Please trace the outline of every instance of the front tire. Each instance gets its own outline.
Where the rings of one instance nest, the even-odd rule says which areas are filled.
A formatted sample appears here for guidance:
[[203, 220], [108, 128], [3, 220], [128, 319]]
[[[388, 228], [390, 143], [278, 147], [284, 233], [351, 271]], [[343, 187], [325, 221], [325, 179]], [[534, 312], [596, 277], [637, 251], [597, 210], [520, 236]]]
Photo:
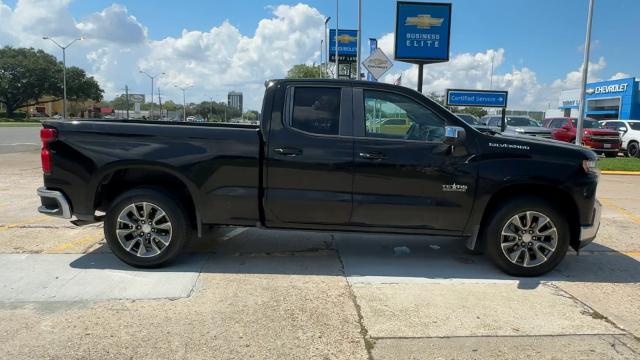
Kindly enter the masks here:
[[125, 192], [113, 201], [105, 217], [104, 228], [105, 239], [112, 251], [120, 260], [134, 267], [147, 268], [160, 267], [176, 259], [189, 240], [189, 223], [186, 211], [179, 200], [161, 189], [151, 188], [139, 188]]
[[506, 273], [515, 276], [538, 276], [548, 272], [555, 268], [565, 256], [568, 249], [570, 237], [569, 225], [566, 219], [558, 209], [547, 202], [533, 197], [518, 197], [508, 201], [493, 213], [485, 229], [485, 239], [486, 253], [493, 262]]

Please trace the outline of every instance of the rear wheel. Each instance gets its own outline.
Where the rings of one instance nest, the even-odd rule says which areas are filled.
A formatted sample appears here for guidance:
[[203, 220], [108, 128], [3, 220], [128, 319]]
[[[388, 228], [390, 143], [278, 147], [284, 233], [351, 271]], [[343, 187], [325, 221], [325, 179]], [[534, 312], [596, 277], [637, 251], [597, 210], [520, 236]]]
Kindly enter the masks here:
[[629, 157], [640, 157], [640, 147], [638, 143], [636, 142], [630, 142], [627, 147], [627, 152]]
[[119, 259], [128, 264], [137, 267], [157, 267], [167, 264], [176, 258], [189, 240], [189, 224], [186, 211], [179, 200], [159, 189], [145, 188], [140, 188], [126, 192], [117, 198], [107, 212], [104, 227], [105, 237], [112, 251]]
[[519, 276], [537, 276], [554, 269], [565, 256], [569, 245], [569, 227], [566, 218], [551, 204], [536, 198], [526, 197], [519, 197], [509, 201], [502, 207], [495, 211], [485, 229], [486, 253], [498, 267], [510, 275]]

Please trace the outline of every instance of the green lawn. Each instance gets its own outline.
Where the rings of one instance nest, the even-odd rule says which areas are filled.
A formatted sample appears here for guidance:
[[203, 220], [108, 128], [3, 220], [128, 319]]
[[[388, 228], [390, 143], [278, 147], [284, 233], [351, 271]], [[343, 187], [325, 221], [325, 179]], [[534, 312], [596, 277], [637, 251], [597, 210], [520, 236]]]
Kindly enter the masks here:
[[640, 158], [632, 158], [618, 157], [616, 158], [600, 158], [598, 162], [598, 167], [600, 170], [623, 171], [640, 171]]
[[42, 126], [42, 124], [38, 122], [0, 122], [0, 127], [38, 127]]

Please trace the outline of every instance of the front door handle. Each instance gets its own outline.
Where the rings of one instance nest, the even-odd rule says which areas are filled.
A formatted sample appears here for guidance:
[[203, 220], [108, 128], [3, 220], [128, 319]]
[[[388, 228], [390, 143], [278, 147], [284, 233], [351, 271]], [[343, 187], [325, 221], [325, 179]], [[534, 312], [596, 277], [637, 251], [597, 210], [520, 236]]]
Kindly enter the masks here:
[[365, 152], [360, 152], [359, 155], [361, 158], [369, 160], [381, 160], [386, 158], [386, 155], [382, 154], [384, 153], [377, 152], [373, 152], [369, 153]]
[[300, 155], [303, 153], [301, 149], [295, 148], [275, 148], [273, 151], [278, 154], [281, 155], [285, 156], [294, 157]]

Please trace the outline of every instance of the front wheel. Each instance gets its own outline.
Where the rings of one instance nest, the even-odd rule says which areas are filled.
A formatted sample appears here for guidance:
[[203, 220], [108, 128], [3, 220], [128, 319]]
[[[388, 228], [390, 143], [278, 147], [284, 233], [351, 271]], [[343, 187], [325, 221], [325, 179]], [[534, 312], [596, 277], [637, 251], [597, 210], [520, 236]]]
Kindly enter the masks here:
[[497, 266], [510, 275], [519, 276], [537, 276], [545, 273], [555, 268], [565, 256], [568, 249], [570, 233], [567, 220], [556, 208], [549, 203], [536, 198], [526, 197], [519, 197], [509, 201], [493, 213], [485, 229], [485, 237], [486, 253]]
[[132, 266], [146, 268], [157, 267], [167, 264], [176, 258], [189, 240], [189, 224], [186, 211], [180, 202], [171, 195], [159, 189], [151, 188], [139, 188], [127, 192], [118, 197], [112, 204], [107, 212], [104, 225], [105, 238], [113, 253], [122, 261]]

